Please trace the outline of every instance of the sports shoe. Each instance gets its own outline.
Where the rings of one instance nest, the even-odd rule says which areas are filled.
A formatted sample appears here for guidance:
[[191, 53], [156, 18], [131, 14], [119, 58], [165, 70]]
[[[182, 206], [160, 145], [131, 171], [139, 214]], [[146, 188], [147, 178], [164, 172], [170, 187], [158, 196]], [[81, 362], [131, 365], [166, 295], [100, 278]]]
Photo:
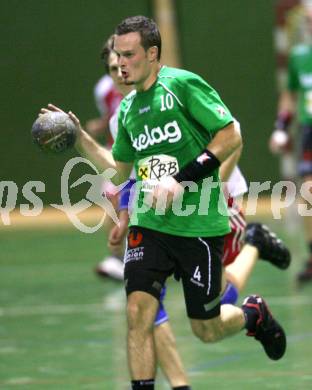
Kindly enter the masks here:
[[123, 281], [124, 275], [124, 265], [122, 261], [118, 258], [114, 256], [109, 256], [99, 263], [95, 269], [95, 271], [99, 276], [104, 277], [109, 277], [115, 280], [122, 281]]
[[303, 283], [312, 281], [312, 255], [309, 260], [306, 263], [305, 267], [297, 276], [297, 280], [299, 283]]
[[248, 309], [256, 309], [258, 313], [258, 318], [256, 322], [255, 330], [248, 330], [247, 335], [252, 336], [261, 343], [268, 357], [273, 360], [278, 360], [283, 357], [286, 350], [286, 336], [284, 331], [280, 324], [274, 319], [265, 302], [260, 296], [254, 295], [250, 295], [243, 301], [242, 309], [248, 311]]
[[277, 267], [281, 269], [286, 269], [289, 267], [291, 260], [291, 255], [288, 249], [284, 244], [266, 225], [258, 223], [249, 223], [246, 228], [245, 233], [245, 242], [256, 247], [259, 252], [259, 257], [263, 260], [269, 261], [270, 262]]

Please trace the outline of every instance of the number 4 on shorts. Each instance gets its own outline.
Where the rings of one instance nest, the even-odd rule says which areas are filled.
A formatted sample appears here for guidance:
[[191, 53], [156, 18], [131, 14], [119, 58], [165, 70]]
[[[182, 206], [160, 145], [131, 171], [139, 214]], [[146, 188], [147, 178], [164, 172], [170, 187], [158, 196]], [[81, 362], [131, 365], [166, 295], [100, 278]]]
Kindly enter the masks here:
[[198, 280], [199, 282], [201, 279], [201, 274], [199, 268], [199, 266], [197, 266], [193, 275], [193, 278]]

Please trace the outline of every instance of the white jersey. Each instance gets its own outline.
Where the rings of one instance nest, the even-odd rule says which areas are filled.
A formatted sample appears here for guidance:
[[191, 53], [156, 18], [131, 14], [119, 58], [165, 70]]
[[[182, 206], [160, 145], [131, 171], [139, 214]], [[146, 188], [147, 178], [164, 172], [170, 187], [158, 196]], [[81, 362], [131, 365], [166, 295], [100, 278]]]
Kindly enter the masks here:
[[110, 118], [116, 111], [122, 99], [122, 95], [117, 91], [114, 85], [112, 78], [108, 75], [104, 75], [97, 83], [94, 88], [94, 94], [96, 105], [98, 109], [102, 116], [108, 114]]
[[235, 166], [228, 180], [227, 185], [227, 190], [229, 194], [232, 198], [235, 198], [244, 194], [248, 191], [248, 187], [245, 179], [238, 166]]
[[116, 110], [116, 111], [111, 117], [109, 121], [109, 129], [113, 139], [115, 142], [116, 136], [117, 138], [118, 124], [118, 114], [119, 110]]

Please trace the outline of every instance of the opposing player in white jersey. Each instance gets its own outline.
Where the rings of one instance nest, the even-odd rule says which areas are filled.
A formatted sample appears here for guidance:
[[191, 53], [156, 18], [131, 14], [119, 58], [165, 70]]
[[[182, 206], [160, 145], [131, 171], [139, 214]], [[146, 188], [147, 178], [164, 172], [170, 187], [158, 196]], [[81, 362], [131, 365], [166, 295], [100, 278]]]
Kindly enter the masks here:
[[[239, 292], [243, 290], [258, 260], [260, 259], [271, 262], [272, 264], [281, 269], [288, 269], [291, 259], [290, 252], [276, 235], [270, 231], [268, 227], [259, 223], [247, 223], [243, 212], [239, 205], [238, 199], [244, 195], [248, 190], [246, 181], [237, 164], [240, 157], [240, 149], [230, 157], [220, 166], [220, 176], [224, 184], [223, 189], [228, 200], [228, 208], [230, 219], [231, 232], [225, 236], [223, 259], [225, 285], [222, 300], [223, 303], [235, 303], [238, 297]], [[236, 120], [235, 125], [241, 127]]]
[[86, 124], [86, 129], [93, 137], [97, 138], [101, 136], [105, 137], [107, 146], [111, 146], [113, 141], [109, 129], [109, 123], [110, 119], [115, 113], [123, 97], [123, 95], [116, 84], [114, 79], [104, 57], [106, 56], [107, 48], [112, 43], [112, 36], [104, 44], [101, 52], [101, 56], [104, 61], [104, 65], [106, 74], [105, 74], [99, 79], [94, 88], [94, 95], [95, 103], [100, 115], [100, 117], [89, 120]]
[[[109, 64], [108, 57], [110, 53], [110, 49], [113, 39], [112, 35], [104, 44], [101, 51], [101, 55], [106, 73], [96, 84], [94, 90], [95, 103], [100, 114], [99, 118], [89, 120], [86, 124], [86, 129], [94, 138], [98, 138], [104, 136], [106, 145], [110, 150], [113, 140], [109, 127], [109, 123], [111, 119], [116, 113], [123, 96], [132, 90], [123, 84], [117, 77], [117, 64]], [[103, 259], [96, 267], [96, 272], [102, 275], [108, 276], [114, 279], [122, 280], [123, 276], [123, 270], [121, 273], [123, 250], [115, 250], [107, 247], [105, 251], [107, 254]], [[102, 189], [103, 193], [108, 196], [115, 209], [118, 207], [118, 197], [115, 192], [115, 188], [110, 182], [104, 182]], [[105, 219], [103, 227], [106, 240], [114, 224], [111, 218], [107, 215]]]

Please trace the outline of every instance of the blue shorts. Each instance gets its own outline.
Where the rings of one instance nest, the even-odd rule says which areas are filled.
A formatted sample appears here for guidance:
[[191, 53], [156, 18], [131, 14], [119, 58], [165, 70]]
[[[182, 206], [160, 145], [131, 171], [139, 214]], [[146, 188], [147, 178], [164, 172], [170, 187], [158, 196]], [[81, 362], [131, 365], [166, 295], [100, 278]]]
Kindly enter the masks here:
[[166, 286], [164, 286], [161, 291], [161, 293], [159, 303], [159, 307], [155, 320], [154, 325], [157, 326], [167, 321], [168, 321], [169, 318], [164, 306], [163, 303], [166, 293]]

